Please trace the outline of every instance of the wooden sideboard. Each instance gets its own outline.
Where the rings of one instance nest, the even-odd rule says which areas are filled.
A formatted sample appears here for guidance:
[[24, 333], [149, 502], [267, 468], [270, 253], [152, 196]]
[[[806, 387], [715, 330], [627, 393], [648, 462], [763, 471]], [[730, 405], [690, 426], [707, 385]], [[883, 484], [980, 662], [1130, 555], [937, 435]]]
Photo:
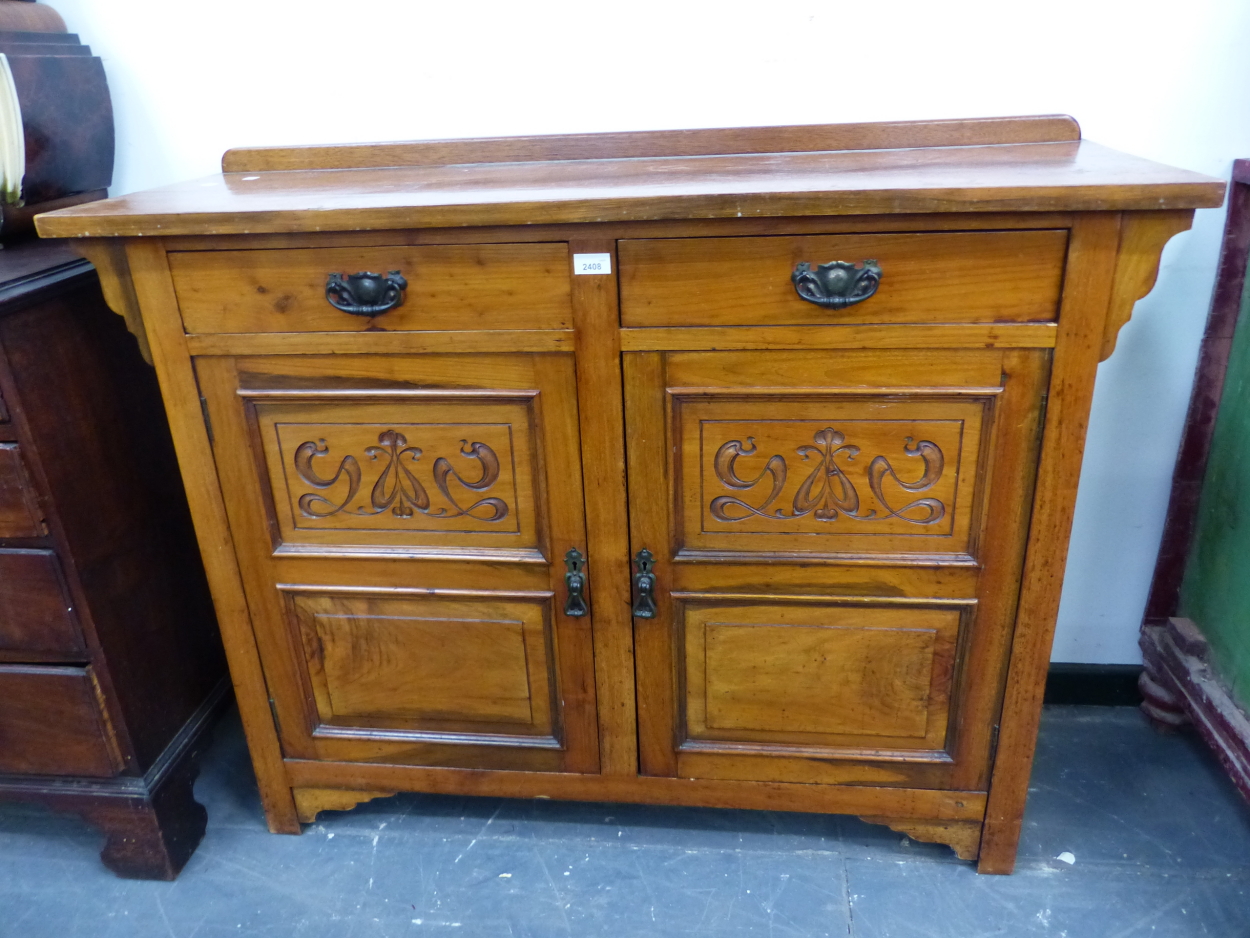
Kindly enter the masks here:
[[214, 718], [228, 698], [225, 663], [155, 377], [121, 322], [107, 309], [92, 267], [63, 244], [34, 241], [7, 245], [0, 252], [0, 624], [0, 800], [36, 802], [84, 817], [107, 834], [101, 859], [119, 875], [172, 880], [204, 835], [206, 812], [192, 797], [196, 758]]
[[851, 813], [951, 847], [989, 873], [1013, 868], [1096, 368], [1154, 278], [1164, 242], [1222, 196], [1222, 183], [1083, 143], [1070, 117], [1036, 118], [599, 135], [229, 151], [220, 176], [40, 216], [44, 235], [74, 237], [103, 272], [112, 305], [148, 343], [164, 393], [271, 829], [294, 833], [317, 812], [404, 790]]

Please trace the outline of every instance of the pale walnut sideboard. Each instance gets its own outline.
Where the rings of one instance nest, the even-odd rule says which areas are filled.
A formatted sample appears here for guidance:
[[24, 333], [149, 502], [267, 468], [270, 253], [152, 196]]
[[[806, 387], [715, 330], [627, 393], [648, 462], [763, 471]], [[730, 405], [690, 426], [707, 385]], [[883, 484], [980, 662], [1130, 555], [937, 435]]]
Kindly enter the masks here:
[[985, 872], [1009, 873], [1015, 859], [1096, 367], [1153, 281], [1164, 242], [1223, 197], [1221, 182], [1086, 144], [1071, 118], [1045, 117], [243, 150], [226, 153], [223, 175], [40, 216], [44, 236], [75, 238], [103, 275], [109, 300], [148, 346], [163, 390], [271, 830], [294, 833], [317, 813], [403, 790], [848, 813], [950, 846]]

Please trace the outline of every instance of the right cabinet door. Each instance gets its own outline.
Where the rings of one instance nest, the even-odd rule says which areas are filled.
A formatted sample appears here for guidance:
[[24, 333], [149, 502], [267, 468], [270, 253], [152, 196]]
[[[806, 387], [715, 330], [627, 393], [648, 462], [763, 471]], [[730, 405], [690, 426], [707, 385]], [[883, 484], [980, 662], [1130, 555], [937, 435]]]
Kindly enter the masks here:
[[654, 617], [635, 616], [641, 771], [664, 776], [984, 790], [1015, 615], [1050, 358], [1048, 350], [860, 350], [627, 353], [625, 367], [632, 550], [654, 555]]

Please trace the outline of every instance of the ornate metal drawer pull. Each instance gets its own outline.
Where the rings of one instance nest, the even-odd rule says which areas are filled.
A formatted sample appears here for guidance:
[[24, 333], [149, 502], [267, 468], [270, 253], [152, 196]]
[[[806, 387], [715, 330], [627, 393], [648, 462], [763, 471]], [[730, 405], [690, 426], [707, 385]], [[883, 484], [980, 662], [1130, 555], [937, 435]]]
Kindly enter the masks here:
[[632, 612], [633, 616], [641, 618], [654, 618], [658, 612], [654, 600], [655, 576], [652, 571], [654, 567], [654, 558], [650, 551], [644, 548], [635, 554], [634, 563], [636, 571], [633, 577], [634, 602]]
[[396, 269], [385, 276], [369, 272], [361, 272], [346, 276], [340, 273], [329, 273], [325, 290], [326, 300], [338, 310], [354, 315], [374, 317], [402, 305], [408, 281]]
[[565, 615], [571, 617], [581, 617], [586, 615], [588, 611], [584, 596], [584, 591], [586, 583], [585, 566], [585, 557], [575, 548], [570, 548], [565, 555], [566, 572], [565, 579], [567, 594], [564, 610]]
[[825, 308], [839, 310], [861, 302], [873, 296], [879, 287], [882, 271], [876, 260], [865, 259], [860, 266], [848, 262], [838, 261], [818, 265], [814, 271], [806, 261], [797, 264], [791, 278], [798, 296], [802, 299]]

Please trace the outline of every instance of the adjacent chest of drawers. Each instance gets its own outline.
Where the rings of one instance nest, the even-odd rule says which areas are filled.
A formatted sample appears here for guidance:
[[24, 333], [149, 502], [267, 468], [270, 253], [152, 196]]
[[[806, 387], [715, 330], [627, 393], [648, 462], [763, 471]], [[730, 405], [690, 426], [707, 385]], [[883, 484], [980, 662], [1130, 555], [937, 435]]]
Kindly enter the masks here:
[[115, 305], [148, 341], [162, 384], [272, 829], [293, 832], [318, 812], [401, 790], [658, 802], [850, 813], [950, 846], [991, 873], [1012, 869], [1096, 365], [1153, 279], [1163, 242], [1189, 224], [1193, 206], [1218, 204], [1219, 183], [1082, 144], [1071, 120], [1059, 118], [478, 141], [229, 153], [220, 179], [43, 216], [45, 234], [85, 236]]
[[106, 833], [103, 861], [123, 876], [172, 879], [203, 836], [206, 814], [191, 796], [195, 756], [226, 693], [225, 665], [154, 376], [141, 358], [135, 341], [105, 305], [92, 267], [62, 244], [8, 244], [0, 254], [0, 622], [0, 799], [36, 802], [81, 815]]

